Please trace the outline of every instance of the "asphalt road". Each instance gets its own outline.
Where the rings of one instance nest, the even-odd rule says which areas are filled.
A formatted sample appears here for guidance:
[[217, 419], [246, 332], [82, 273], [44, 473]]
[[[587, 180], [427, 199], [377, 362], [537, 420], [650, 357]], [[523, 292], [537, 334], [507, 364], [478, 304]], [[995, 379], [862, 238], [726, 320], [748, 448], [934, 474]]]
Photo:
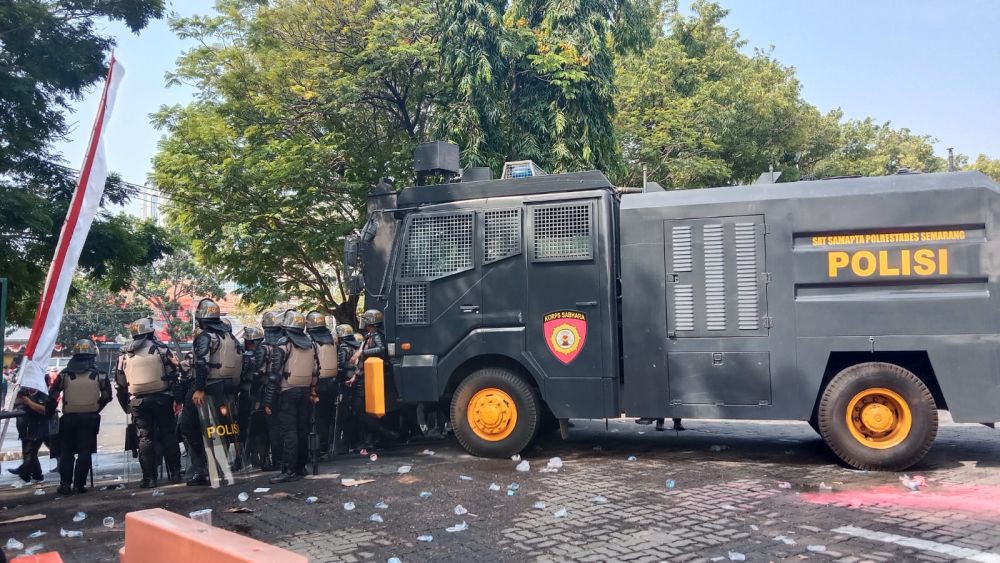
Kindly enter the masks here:
[[[393, 556], [405, 561], [595, 561], [614, 560], [643, 561], [793, 560], [844, 561], [1000, 561], [1000, 430], [945, 422], [927, 459], [909, 472], [928, 483], [917, 493], [902, 487], [899, 474], [859, 472], [840, 467], [805, 423], [690, 421], [686, 432], [657, 432], [628, 420], [613, 420], [606, 431], [604, 421], [578, 421], [569, 441], [547, 436], [525, 454], [531, 471], [517, 472], [515, 461], [480, 459], [466, 455], [452, 439], [422, 441], [380, 453], [377, 462], [357, 455], [322, 464], [320, 477], [272, 488], [260, 472], [222, 489], [163, 487], [163, 497], [133, 488], [59, 498], [52, 477], [37, 497], [31, 487], [10, 489], [11, 479], [0, 481], [0, 520], [41, 512], [48, 516], [40, 522], [0, 525], [0, 536], [59, 550], [65, 561], [113, 561], [123, 541], [122, 519], [127, 511], [159, 506], [182, 514], [201, 508], [213, 508], [215, 525], [305, 554], [315, 561], [384, 561]], [[122, 468], [106, 462], [100, 473], [111, 484]], [[237, 494], [268, 486], [271, 490], [240, 504]], [[356, 487], [343, 487], [336, 476], [375, 480]], [[558, 472], [539, 471], [556, 455], [564, 462]], [[83, 538], [59, 538], [59, 528], [84, 531]], [[255, 511], [243, 514], [225, 513], [224, 509], [243, 505]], [[116, 520], [115, 529], [104, 528], [100, 522], [108, 515]], [[76, 511], [88, 512], [84, 522], [71, 521]], [[464, 521], [469, 529], [453, 532], [445, 530]], [[34, 540], [26, 537], [37, 529], [47, 534]], [[402, 465], [413, 466], [407, 475], [397, 473]], [[304, 502], [310, 494], [320, 498], [314, 505]], [[420, 535], [433, 535], [431, 542], [417, 541]], [[507, 492], [513, 482], [519, 486], [510, 497]], [[460, 503], [469, 513], [454, 513]], [[105, 459], [121, 459], [113, 451]], [[384, 522], [369, 520], [378, 513]]]

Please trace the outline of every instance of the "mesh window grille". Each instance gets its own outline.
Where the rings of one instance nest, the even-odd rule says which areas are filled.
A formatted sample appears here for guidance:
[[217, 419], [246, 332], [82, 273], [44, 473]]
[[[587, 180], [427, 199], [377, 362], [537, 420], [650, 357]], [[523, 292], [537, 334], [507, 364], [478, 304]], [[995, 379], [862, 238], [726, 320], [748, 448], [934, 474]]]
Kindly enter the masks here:
[[424, 284], [400, 284], [397, 288], [397, 325], [408, 325], [427, 324], [428, 320], [427, 315], [427, 286]]
[[537, 207], [533, 208], [533, 218], [534, 260], [575, 260], [592, 258], [593, 248], [591, 237], [591, 204], [585, 203], [576, 205]]
[[402, 269], [402, 278], [438, 278], [472, 268], [473, 219], [471, 214], [455, 214], [453, 215], [438, 215], [416, 216], [411, 223], [404, 251], [404, 259]]
[[521, 237], [521, 226], [520, 209], [504, 209], [502, 210], [489, 210], [484, 213], [484, 244], [485, 248], [484, 257], [484, 263], [494, 262], [520, 253]]

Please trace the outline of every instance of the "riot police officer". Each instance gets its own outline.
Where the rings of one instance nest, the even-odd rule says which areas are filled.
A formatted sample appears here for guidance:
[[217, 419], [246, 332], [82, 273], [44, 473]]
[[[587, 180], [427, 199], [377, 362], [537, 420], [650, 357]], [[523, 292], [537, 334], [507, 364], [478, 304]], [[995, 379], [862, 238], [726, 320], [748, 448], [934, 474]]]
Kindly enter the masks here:
[[394, 432], [389, 430], [375, 417], [366, 413], [365, 408], [364, 375], [364, 363], [368, 358], [377, 357], [383, 359], [387, 368], [389, 363], [388, 349], [382, 327], [384, 317], [382, 312], [371, 308], [363, 313], [360, 324], [365, 333], [361, 345], [352, 357], [351, 362], [356, 368], [353, 378], [348, 380], [347, 384], [354, 387], [355, 396], [354, 400], [356, 420], [360, 420], [365, 428], [369, 432], [383, 445], [394, 443], [400, 437]]
[[161, 450], [166, 463], [168, 479], [172, 483], [180, 483], [180, 451], [176, 434], [175, 413], [179, 411], [183, 397], [177, 376], [178, 362], [167, 346], [155, 338], [153, 320], [149, 318], [141, 318], [132, 323], [129, 328], [133, 341], [123, 347], [116, 379], [118, 401], [126, 413], [131, 413], [138, 437], [139, 460], [142, 473], [141, 488], [156, 487], [158, 462], [157, 447]]
[[338, 366], [338, 352], [337, 339], [326, 324], [326, 316], [318, 311], [312, 311], [307, 315], [306, 322], [307, 332], [317, 347], [317, 355], [319, 363], [319, 373], [317, 387], [317, 393], [319, 400], [315, 407], [320, 445], [320, 452], [328, 452], [330, 445], [330, 436], [334, 413], [336, 399], [338, 394], [337, 384]]
[[[262, 346], [264, 350], [264, 364], [262, 368], [262, 376], [264, 380], [260, 392], [260, 403], [259, 410], [263, 415], [264, 409], [264, 397], [270, 370], [270, 359], [274, 348], [284, 335], [281, 325], [284, 313], [276, 312], [265, 312], [262, 316], [261, 323], [264, 333], [264, 338]], [[272, 412], [271, 416], [264, 415], [264, 419], [270, 450], [270, 454], [261, 468], [265, 471], [280, 470], [282, 457], [282, 439], [277, 414], [280, 410], [280, 394], [274, 398], [270, 408]]]
[[283, 465], [281, 473], [270, 479], [271, 483], [281, 483], [295, 480], [306, 473], [307, 447], [311, 405], [319, 401], [316, 392], [319, 368], [317, 348], [305, 333], [306, 319], [299, 311], [287, 310], [282, 321], [284, 335], [274, 346], [271, 351], [269, 380], [265, 393], [265, 412], [270, 416], [275, 416], [272, 407], [279, 396], [280, 408], [277, 413], [282, 439]]
[[[331, 439], [334, 453], [343, 453], [354, 448], [364, 440], [356, 435], [364, 426], [356, 422], [358, 417], [364, 415], [363, 402], [363, 387], [356, 383], [352, 386], [347, 385], [348, 381], [358, 381], [353, 379], [357, 368], [351, 361], [360, 344], [355, 338], [352, 326], [348, 324], [341, 324], [336, 327], [336, 334], [338, 341], [338, 374], [337, 378], [338, 392], [338, 400], [336, 406], [335, 436]], [[362, 389], [360, 396], [362, 402], [360, 411], [355, 410], [355, 393], [358, 388]]]
[[269, 457], [268, 435], [261, 409], [263, 388], [266, 381], [266, 350], [263, 344], [264, 332], [256, 327], [249, 326], [244, 328], [243, 335], [244, 352], [242, 357], [243, 363], [243, 373], [240, 391], [237, 398], [238, 412], [238, 419], [244, 451], [247, 457], [254, 466], [261, 467]]
[[[213, 300], [206, 298], [199, 302], [195, 312], [195, 319], [200, 329], [193, 343], [194, 375], [184, 403], [180, 424], [186, 439], [191, 446], [190, 456], [193, 474], [187, 481], [188, 485], [208, 485], [208, 461], [204, 446], [199, 409], [204, 403], [208, 394], [216, 406], [229, 405], [239, 384], [242, 370], [242, 350], [236, 339], [222, 321], [220, 308]], [[224, 464], [228, 460], [218, 460]]]
[[63, 415], [60, 421], [60, 453], [59, 463], [60, 483], [58, 493], [64, 495], [88, 492], [85, 486], [92, 462], [92, 455], [97, 449], [97, 437], [100, 425], [100, 412], [111, 399], [111, 386], [107, 375], [96, 367], [98, 350], [94, 342], [87, 337], [76, 341], [73, 347], [73, 355], [66, 367], [56, 377], [50, 389], [48, 407], [49, 413], [54, 413], [61, 393]]

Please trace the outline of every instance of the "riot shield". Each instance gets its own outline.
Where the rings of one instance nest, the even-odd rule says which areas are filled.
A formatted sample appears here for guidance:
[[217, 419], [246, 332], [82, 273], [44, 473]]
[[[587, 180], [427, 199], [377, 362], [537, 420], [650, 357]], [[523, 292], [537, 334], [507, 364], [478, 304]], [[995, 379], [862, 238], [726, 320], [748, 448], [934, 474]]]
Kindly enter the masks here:
[[212, 488], [219, 488], [223, 481], [229, 486], [235, 483], [232, 467], [235, 461], [241, 458], [241, 450], [239, 436], [240, 429], [236, 422], [232, 404], [226, 400], [226, 394], [206, 393], [202, 405], [197, 409], [202, 428], [203, 443], [205, 448], [210, 482]]

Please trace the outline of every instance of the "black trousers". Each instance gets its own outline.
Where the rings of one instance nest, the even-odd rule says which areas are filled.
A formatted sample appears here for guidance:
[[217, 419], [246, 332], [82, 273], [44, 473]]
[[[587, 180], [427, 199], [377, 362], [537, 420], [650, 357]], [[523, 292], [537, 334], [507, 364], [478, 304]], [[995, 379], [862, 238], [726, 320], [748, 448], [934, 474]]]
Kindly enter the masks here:
[[320, 442], [320, 452], [327, 452], [330, 448], [330, 440], [335, 412], [335, 404], [338, 393], [338, 383], [336, 378], [332, 378], [320, 379], [317, 386], [317, 393], [320, 401], [316, 404], [316, 420]]
[[44, 439], [22, 439], [22, 464], [19, 468], [20, 474], [36, 480], [42, 480], [43, 476], [38, 455], [39, 450], [44, 443]]
[[[181, 414], [179, 425], [182, 433], [190, 447], [189, 456], [193, 472], [204, 476], [208, 474], [208, 462], [205, 447], [202, 425], [198, 411], [198, 407], [193, 404], [192, 397], [195, 390], [191, 388], [187, 393]], [[226, 393], [224, 384], [220, 382], [207, 384], [205, 390], [206, 398], [212, 396], [216, 406], [229, 403], [229, 399]]]
[[278, 418], [282, 437], [283, 469], [288, 472], [298, 471], [306, 466], [308, 454], [307, 447], [308, 435], [310, 431], [310, 417], [312, 405], [310, 401], [310, 389], [306, 387], [295, 387], [281, 392], [281, 403]]
[[81, 487], [85, 485], [92, 465], [92, 455], [97, 449], [97, 438], [100, 426], [100, 415], [96, 413], [69, 413], [63, 415], [60, 421], [60, 430], [59, 434], [60, 446], [59, 469], [61, 485]]
[[155, 479], [157, 474], [158, 458], [157, 452], [161, 453], [166, 463], [168, 476], [174, 477], [180, 474], [180, 450], [177, 438], [172, 396], [161, 393], [134, 398], [132, 402], [133, 419], [139, 442], [139, 460], [144, 479]]

